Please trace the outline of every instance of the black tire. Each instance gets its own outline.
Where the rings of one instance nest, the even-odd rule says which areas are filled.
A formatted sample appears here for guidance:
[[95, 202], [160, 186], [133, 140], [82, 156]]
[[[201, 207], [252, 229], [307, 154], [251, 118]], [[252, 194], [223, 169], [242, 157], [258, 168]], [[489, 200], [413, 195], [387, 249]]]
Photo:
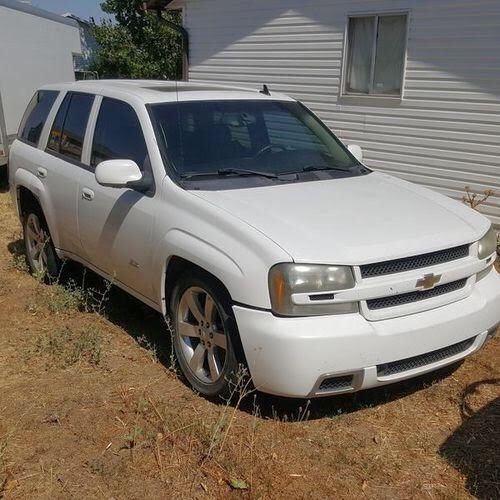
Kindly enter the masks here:
[[[221, 397], [226, 400], [235, 394], [235, 390], [244, 377], [245, 363], [243, 358], [240, 339], [231, 305], [231, 301], [227, 292], [216, 280], [207, 273], [195, 269], [184, 272], [178, 279], [170, 295], [170, 314], [173, 331], [173, 344], [178, 365], [183, 375], [191, 387], [196, 391], [209, 398]], [[207, 349], [206, 360], [203, 369], [198, 371], [198, 375], [190, 366], [186, 351], [193, 351], [193, 358], [195, 357], [196, 349], [205, 340], [203, 347], [205, 349], [210, 340], [209, 334], [210, 330], [205, 328], [200, 335], [200, 339], [182, 336], [179, 327], [181, 319], [183, 323], [200, 330], [196, 325], [200, 323], [194, 316], [186, 320], [184, 312], [185, 305], [181, 304], [182, 298], [193, 291], [201, 290], [209, 295], [214, 301], [218, 315], [214, 328], [214, 332], [220, 332], [222, 326], [226, 337], [226, 350], [220, 377], [214, 381], [207, 380], [206, 376], [200, 376], [199, 373], [208, 371], [208, 363], [209, 352]], [[219, 347], [212, 344], [211, 348], [218, 351]], [[198, 302], [203, 309], [207, 303]]]
[[[27, 261], [31, 272], [45, 282], [50, 284], [56, 281], [59, 277], [61, 266], [61, 261], [58, 257], [55, 250], [47, 223], [42, 211], [39, 206], [32, 204], [23, 214], [23, 234]], [[33, 227], [32, 223], [35, 219], [38, 223], [41, 233], [43, 242], [42, 246], [46, 256], [45, 260], [45, 265], [41, 266], [40, 259], [36, 259], [33, 252], [33, 248], [32, 237], [29, 236], [30, 231]]]

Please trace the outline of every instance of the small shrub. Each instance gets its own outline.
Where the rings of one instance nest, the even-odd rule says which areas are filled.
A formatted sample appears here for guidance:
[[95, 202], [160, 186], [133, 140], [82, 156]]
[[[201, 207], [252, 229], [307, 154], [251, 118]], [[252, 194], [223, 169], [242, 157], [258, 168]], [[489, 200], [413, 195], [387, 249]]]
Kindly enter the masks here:
[[28, 272], [29, 268], [24, 254], [13, 254], [12, 259], [12, 260], [9, 264], [9, 269], [12, 269], [17, 270], [23, 272]]
[[102, 334], [94, 327], [83, 329], [77, 337], [74, 345], [75, 347], [73, 353], [73, 359], [77, 362], [83, 359], [87, 361], [90, 364], [95, 366], [99, 365], [102, 359]]
[[208, 435], [202, 436], [202, 440], [205, 447], [204, 460], [209, 460], [221, 454], [237, 413], [244, 399], [250, 396], [255, 390], [251, 384], [251, 379], [247, 368], [241, 364], [231, 385], [231, 392], [224, 405], [222, 405], [219, 417], [211, 427]]
[[102, 334], [94, 327], [89, 327], [83, 329], [76, 333], [68, 328], [57, 330], [46, 335], [39, 336], [36, 341], [34, 350], [35, 354], [48, 357], [53, 364], [66, 368], [80, 362], [85, 362], [96, 367], [102, 362]]
[[[474, 209], [476, 209], [487, 201], [490, 197], [495, 196], [495, 192], [492, 190], [485, 190], [482, 194], [472, 192], [469, 186], [465, 186], [465, 194], [462, 201], [469, 206]], [[500, 254], [500, 232], [497, 232], [497, 254]]]
[[112, 283], [107, 281], [104, 290], [100, 290], [85, 287], [85, 283], [78, 285], [75, 281], [71, 280], [64, 284], [55, 281], [50, 287], [38, 286], [34, 300], [28, 306], [28, 311], [35, 315], [39, 311], [48, 309], [49, 312], [55, 314], [68, 314], [77, 312], [81, 312], [102, 314], [107, 302]]
[[147, 352], [150, 358], [153, 363], [158, 363], [159, 357], [158, 346], [147, 338], [145, 335], [142, 335], [138, 337], [137, 336], [136, 340], [139, 346]]
[[462, 200], [463, 202], [472, 208], [475, 209], [483, 204], [491, 197], [495, 195], [494, 190], [485, 190], [482, 194], [472, 192], [469, 186], [465, 186], [465, 194]]
[[50, 290], [48, 306], [49, 311], [56, 314], [63, 313], [77, 312], [85, 309], [86, 299], [86, 294], [83, 288], [79, 287], [71, 281], [68, 285], [64, 286], [56, 284]]
[[139, 444], [144, 437], [146, 432], [143, 428], [138, 425], [134, 425], [128, 429], [126, 434], [124, 437], [124, 448], [129, 449], [137, 448]]

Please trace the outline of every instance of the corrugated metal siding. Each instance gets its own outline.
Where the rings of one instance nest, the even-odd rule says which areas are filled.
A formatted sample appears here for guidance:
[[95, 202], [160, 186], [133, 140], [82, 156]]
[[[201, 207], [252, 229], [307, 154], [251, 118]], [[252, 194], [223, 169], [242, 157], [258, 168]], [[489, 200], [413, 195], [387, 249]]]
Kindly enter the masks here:
[[[252, 86], [267, 83], [271, 89], [288, 93], [300, 99], [321, 116], [344, 142], [358, 143], [363, 147], [367, 165], [437, 189], [456, 198], [461, 198], [465, 184], [476, 190], [494, 189], [497, 193], [482, 209], [496, 224], [500, 222], [500, 1], [493, 0], [307, 0], [184, 0], [186, 25], [191, 35], [190, 80]], [[408, 9], [411, 13], [403, 100], [388, 101], [372, 98], [348, 98], [339, 96], [346, 20], [348, 13], [364, 12], [371, 13]]]

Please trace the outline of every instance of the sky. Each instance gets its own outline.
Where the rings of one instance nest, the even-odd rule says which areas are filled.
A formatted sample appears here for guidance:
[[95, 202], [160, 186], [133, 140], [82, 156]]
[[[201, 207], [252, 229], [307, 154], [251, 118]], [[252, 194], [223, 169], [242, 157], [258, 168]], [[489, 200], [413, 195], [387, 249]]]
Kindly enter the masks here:
[[87, 19], [90, 17], [94, 17], [97, 22], [103, 17], [110, 17], [103, 13], [100, 7], [100, 3], [104, 0], [31, 0], [32, 5], [58, 14], [63, 14], [69, 12], [83, 19]]

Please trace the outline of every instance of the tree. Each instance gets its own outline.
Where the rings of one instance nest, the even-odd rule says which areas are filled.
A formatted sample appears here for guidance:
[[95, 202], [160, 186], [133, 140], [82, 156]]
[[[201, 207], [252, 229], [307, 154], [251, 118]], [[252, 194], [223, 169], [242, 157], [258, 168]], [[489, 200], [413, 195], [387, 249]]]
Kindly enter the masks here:
[[[101, 5], [103, 12], [114, 15], [116, 22], [103, 20], [98, 24], [92, 19], [92, 31], [98, 45], [90, 70], [97, 72], [101, 78], [133, 78], [156, 79], [180, 79], [182, 75], [182, 39], [180, 35], [160, 19], [155, 12], [145, 13], [141, 8], [142, 0], [105, 0]], [[180, 13], [175, 11], [162, 13], [164, 17], [170, 21], [181, 24]]]

